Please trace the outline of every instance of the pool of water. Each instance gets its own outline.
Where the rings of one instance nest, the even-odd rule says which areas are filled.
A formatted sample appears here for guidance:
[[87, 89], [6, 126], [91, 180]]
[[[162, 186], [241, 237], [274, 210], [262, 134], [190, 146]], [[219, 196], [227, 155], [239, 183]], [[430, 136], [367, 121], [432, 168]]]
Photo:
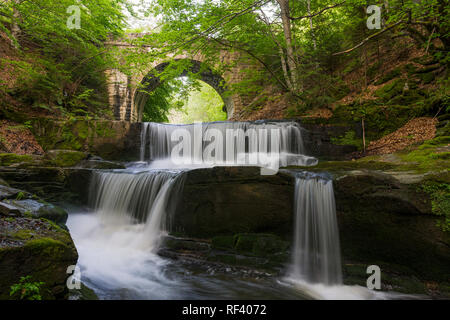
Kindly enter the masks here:
[[412, 297], [399, 294], [372, 291], [359, 286], [327, 286], [319, 284], [311, 284], [294, 279], [267, 276], [263, 274], [259, 276], [255, 273], [235, 272], [235, 268], [224, 268], [229, 272], [216, 272], [213, 268], [201, 267], [196, 264], [185, 261], [165, 258], [158, 255], [145, 244], [144, 225], [134, 224], [129, 225], [104, 223], [97, 214], [81, 209], [71, 207], [67, 224], [79, 254], [78, 266], [80, 267], [82, 282], [94, 291], [100, 299], [150, 299], [154, 300], [173, 299], [253, 299], [257, 300], [268, 299], [400, 299]]

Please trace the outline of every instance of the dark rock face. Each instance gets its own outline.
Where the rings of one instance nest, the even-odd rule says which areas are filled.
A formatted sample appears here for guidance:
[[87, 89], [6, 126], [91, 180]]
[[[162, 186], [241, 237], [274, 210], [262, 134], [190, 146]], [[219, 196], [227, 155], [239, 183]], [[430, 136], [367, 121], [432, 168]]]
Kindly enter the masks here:
[[200, 237], [210, 237], [222, 234], [248, 233], [259, 232], [273, 232], [289, 238], [292, 225], [293, 178], [282, 173], [272, 176], [260, 176], [260, 168], [248, 167], [217, 167], [210, 169], [199, 169], [190, 171], [186, 173], [184, 189], [181, 196], [181, 200], [172, 219], [172, 229], [189, 236]]
[[[29, 191], [48, 201], [67, 201], [69, 200], [86, 203], [89, 191], [90, 176], [93, 169], [73, 168], [41, 167], [13, 168], [6, 167], [0, 167], [0, 177], [7, 181], [11, 186]], [[10, 197], [15, 198], [12, 194]]]
[[95, 169], [125, 169], [125, 166], [116, 162], [107, 161], [101, 160], [96, 160], [88, 159], [90, 160], [85, 160], [77, 164], [76, 168]]
[[[0, 184], [0, 200], [7, 199], [16, 198], [21, 191], [21, 190], [14, 188], [12, 188], [6, 185]], [[0, 182], [1, 183], [5, 183], [7, 182], [1, 181]]]
[[348, 158], [350, 153], [357, 151], [357, 147], [353, 145], [337, 145], [332, 143], [331, 138], [344, 135], [349, 129], [354, 130], [354, 127], [336, 126], [329, 126], [314, 124], [306, 124], [301, 124], [303, 129], [302, 133], [305, 147], [307, 151], [308, 155], [327, 160], [343, 160]]
[[416, 276], [423, 280], [447, 281], [450, 273], [450, 235], [442, 231], [436, 224], [438, 217], [431, 214], [431, 204], [429, 198], [418, 190], [417, 186], [401, 184], [391, 176], [373, 172], [364, 171], [342, 176], [334, 182], [340, 232], [342, 253], [344, 260], [352, 262], [359, 262], [367, 265], [378, 264], [382, 270], [395, 270], [401, 273]]

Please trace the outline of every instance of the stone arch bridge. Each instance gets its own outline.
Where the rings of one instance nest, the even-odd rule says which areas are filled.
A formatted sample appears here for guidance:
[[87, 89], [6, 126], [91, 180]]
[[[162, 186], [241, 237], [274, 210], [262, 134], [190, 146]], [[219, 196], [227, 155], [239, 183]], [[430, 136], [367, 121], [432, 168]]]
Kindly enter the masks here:
[[[227, 118], [230, 119], [236, 110], [241, 110], [242, 106], [249, 102], [248, 98], [236, 94], [230, 95], [224, 95], [227, 87], [238, 82], [244, 78], [243, 70], [247, 68], [257, 68], [256, 66], [242, 63], [243, 62], [236, 63], [234, 67], [222, 74], [215, 74], [204, 62], [206, 58], [200, 53], [193, 56], [185, 54], [177, 55], [163, 61], [154, 61], [147, 70], [142, 70], [141, 72], [130, 77], [121, 72], [117, 69], [112, 69], [106, 70], [108, 85], [109, 104], [114, 113], [115, 120], [138, 122], [142, 121], [143, 108], [148, 98], [147, 94], [143, 93], [141, 89], [143, 84], [145, 91], [150, 92], [159, 86], [162, 82], [156, 75], [165, 69], [169, 64], [169, 60], [189, 60], [188, 66], [179, 76], [184, 76], [191, 72], [199, 75], [199, 78], [214, 88], [221, 96], [225, 104], [224, 109], [227, 113]], [[138, 48], [138, 46], [132, 45], [132, 41], [116, 40], [118, 41], [110, 40], [105, 45], [119, 48], [118, 52], [132, 48]], [[222, 51], [220, 55], [221, 61], [236, 61], [239, 57], [238, 53], [233, 53], [226, 51]], [[139, 38], [147, 34], [144, 33], [135, 33], [126, 35], [131, 40]], [[145, 48], [145, 50], [151, 50], [151, 48]]]

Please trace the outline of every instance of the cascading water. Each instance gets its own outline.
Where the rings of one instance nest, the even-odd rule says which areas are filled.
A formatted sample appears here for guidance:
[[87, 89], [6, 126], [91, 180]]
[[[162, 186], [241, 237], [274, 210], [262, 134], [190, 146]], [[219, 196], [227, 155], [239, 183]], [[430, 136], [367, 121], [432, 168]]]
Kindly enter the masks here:
[[[195, 167], [208, 167], [212, 165], [259, 165], [259, 163], [238, 161], [250, 159], [253, 154], [267, 154], [274, 151], [280, 153], [279, 166], [298, 165], [316, 165], [317, 159], [305, 155], [302, 137], [302, 129], [296, 122], [216, 122], [200, 125], [171, 125], [151, 123], [143, 123], [141, 134], [140, 162], [131, 164], [126, 170], [97, 171], [92, 174], [90, 204], [97, 214], [75, 214], [70, 216], [68, 224], [80, 254], [79, 261], [84, 281], [104, 298], [143, 298], [147, 299], [214, 298], [214, 292], [220, 293], [216, 298], [225, 298], [225, 290], [231, 299], [239, 297], [240, 291], [245, 292], [244, 299], [258, 292], [252, 285], [235, 279], [204, 278], [190, 274], [181, 281], [175, 275], [186, 273], [156, 254], [165, 231], [183, 184], [183, 172]], [[296, 173], [295, 202], [295, 231], [291, 266], [286, 283], [294, 285], [294, 291], [280, 280], [282, 287], [274, 289], [274, 297], [296, 298], [300, 297], [331, 298], [372, 298], [376, 295], [361, 287], [346, 287], [341, 285], [342, 281], [338, 231], [336, 219], [332, 180], [322, 175], [303, 174]], [[198, 164], [189, 166], [174, 166], [171, 162], [171, 151], [178, 141], [172, 141], [172, 134], [178, 129], [185, 129], [192, 137], [191, 156]], [[224, 150], [215, 151], [213, 162], [204, 154], [212, 142], [208, 129], [224, 137]], [[166, 270], [172, 270], [170, 277]], [[260, 290], [267, 292], [267, 286]]]
[[337, 285], [342, 283], [341, 265], [339, 237], [332, 180], [323, 176], [307, 174], [297, 174], [296, 178], [294, 210], [295, 210], [294, 239], [292, 254], [292, 264], [290, 272], [290, 277], [303, 280], [312, 283], [322, 283], [328, 285]]
[[[179, 139], [174, 139], [174, 133], [178, 130], [186, 130], [191, 138], [190, 145], [192, 163], [196, 162], [199, 166], [212, 165], [261, 165], [260, 157], [275, 153], [279, 156], [279, 167], [294, 165], [309, 166], [317, 164], [317, 158], [306, 156], [302, 135], [302, 129], [298, 123], [289, 121], [283, 122], [269, 122], [257, 121], [255, 122], [219, 122], [185, 125], [174, 125], [155, 123], [143, 123], [141, 134], [141, 161], [166, 160], [171, 158], [173, 148], [179, 143]], [[220, 135], [222, 144], [221, 148], [212, 156], [206, 152], [211, 142], [216, 142], [210, 135]], [[162, 163], [166, 167], [172, 165], [165, 161]]]
[[155, 249], [162, 230], [166, 230], [165, 224], [168, 212], [173, 208], [177, 201], [177, 197], [182, 186], [183, 182], [183, 177], [180, 172], [168, 171], [157, 171], [154, 170], [135, 173], [95, 172], [91, 181], [90, 192], [91, 196], [90, 203], [100, 217], [105, 223], [112, 224], [121, 225], [141, 223], [145, 224], [143, 235], [144, 244]]
[[309, 172], [292, 172], [295, 176], [294, 225], [294, 237], [291, 262], [285, 281], [309, 296], [318, 299], [380, 299], [393, 298], [400, 299], [405, 297], [399, 294], [378, 292], [359, 286], [343, 286], [341, 264], [340, 245], [333, 186], [331, 177], [326, 174], [317, 174]]

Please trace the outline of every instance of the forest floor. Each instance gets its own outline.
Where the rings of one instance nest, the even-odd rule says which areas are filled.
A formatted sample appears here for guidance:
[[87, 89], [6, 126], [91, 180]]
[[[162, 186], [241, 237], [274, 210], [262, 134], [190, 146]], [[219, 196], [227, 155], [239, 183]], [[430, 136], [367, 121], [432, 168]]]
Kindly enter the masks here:
[[19, 124], [6, 120], [0, 120], [0, 152], [5, 153], [12, 153], [22, 155], [40, 155], [44, 153], [44, 151], [37, 141], [35, 137], [29, 129], [24, 125]]
[[371, 141], [365, 152], [360, 154], [366, 156], [375, 155], [390, 154], [404, 149], [409, 146], [434, 138], [436, 133], [436, 124], [438, 123], [437, 119], [429, 117], [421, 117], [410, 120], [408, 123], [392, 133], [385, 136], [375, 141]]

